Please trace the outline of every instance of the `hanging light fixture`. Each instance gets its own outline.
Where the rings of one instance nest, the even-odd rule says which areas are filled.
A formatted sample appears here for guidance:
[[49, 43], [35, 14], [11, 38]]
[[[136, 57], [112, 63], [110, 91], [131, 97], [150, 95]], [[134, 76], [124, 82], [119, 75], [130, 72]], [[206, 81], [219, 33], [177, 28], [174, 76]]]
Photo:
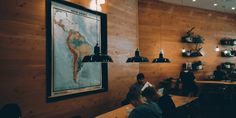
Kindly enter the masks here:
[[112, 58], [108, 55], [100, 53], [100, 47], [98, 46], [98, 42], [94, 48], [94, 55], [88, 55], [83, 58], [82, 62], [103, 62], [104, 63], [109, 62], [113, 62]]
[[140, 62], [149, 62], [148, 58], [140, 56], [140, 50], [137, 48], [135, 52], [135, 56], [133, 57], [128, 58], [126, 62], [127, 63]]
[[[164, 53], [163, 49], [161, 49], [159, 55], [159, 57], [154, 59], [153, 59], [152, 63], [170, 63], [170, 60], [168, 58], [164, 58]], [[162, 33], [162, 18], [160, 18], [160, 24], [161, 22], [160, 29], [160, 47], [162, 47], [162, 38], [161, 40], [162, 36], [161, 37]]]
[[[103, 62], [101, 63], [113, 62], [112, 58], [108, 55], [106, 54], [102, 54], [100, 50], [100, 48], [98, 44], [98, 42], [97, 42], [94, 48], [94, 54], [85, 56], [84, 57], [82, 61], [83, 62]], [[98, 30], [98, 23], [97, 14], [96, 17], [96, 30]], [[98, 12], [97, 9], [98, 1], [96, 0], [96, 13]], [[98, 39], [98, 35], [97, 33], [97, 37]]]
[[164, 53], [162, 49], [161, 50], [159, 54], [159, 58], [155, 58], [152, 62], [153, 63], [170, 63], [170, 60], [168, 58], [164, 58]]

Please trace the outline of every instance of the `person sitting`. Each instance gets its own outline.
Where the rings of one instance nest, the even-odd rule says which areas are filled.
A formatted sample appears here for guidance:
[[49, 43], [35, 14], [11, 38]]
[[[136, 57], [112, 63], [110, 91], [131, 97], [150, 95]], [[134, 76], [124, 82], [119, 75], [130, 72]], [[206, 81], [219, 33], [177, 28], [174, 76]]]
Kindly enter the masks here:
[[142, 92], [142, 96], [144, 96], [149, 104], [150, 101], [157, 103], [160, 108], [161, 108], [162, 112], [162, 118], [180, 118], [174, 103], [171, 97], [168, 93], [164, 94], [163, 95], [163, 96], [158, 95], [156, 90], [154, 90], [156, 89], [152, 87], [148, 87]]
[[183, 95], [186, 96], [196, 96], [198, 92], [198, 88], [194, 80], [195, 80], [195, 77], [192, 71], [185, 68], [180, 72], [179, 78], [182, 84]]
[[[136, 77], [136, 81], [137, 80], [129, 89], [129, 93], [131, 91], [137, 92], [141, 94], [141, 90], [145, 84], [145, 79], [144, 81], [145, 78], [143, 73], [138, 73]], [[124, 99], [121, 103], [121, 105], [125, 105], [129, 104], [129, 102], [127, 98], [127, 97], [126, 95], [126, 99]]]
[[136, 92], [141, 93], [141, 90], [145, 84], [145, 78], [143, 73], [139, 73], [138, 75], [137, 73], [136, 79], [137, 79], [136, 83], [135, 83], [131, 86], [129, 91], [138, 91]]
[[153, 102], [158, 103], [158, 101], [160, 97], [160, 96], [157, 92], [154, 87], [148, 87], [143, 90], [145, 91], [142, 91], [141, 95], [146, 98], [146, 101], [149, 102]]
[[130, 91], [127, 96], [127, 97], [131, 104], [135, 107], [131, 112], [132, 113], [130, 113], [128, 118], [162, 118], [162, 112], [158, 105], [155, 103], [151, 101], [149, 102], [145, 102], [143, 98], [141, 97], [140, 93], [134, 91]]
[[213, 74], [214, 76], [214, 80], [226, 80], [226, 74], [221, 68], [221, 66], [217, 66], [217, 70], [215, 70]]

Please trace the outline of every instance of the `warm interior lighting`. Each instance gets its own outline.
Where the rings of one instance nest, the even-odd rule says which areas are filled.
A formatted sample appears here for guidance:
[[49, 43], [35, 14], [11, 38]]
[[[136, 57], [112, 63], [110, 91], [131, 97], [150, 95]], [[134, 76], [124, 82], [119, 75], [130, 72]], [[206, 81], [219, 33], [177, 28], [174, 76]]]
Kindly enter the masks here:
[[191, 1], [196, 2], [196, 0], [193, 0]]
[[97, 0], [97, 4], [102, 5], [100, 4], [105, 4], [105, 0]]
[[224, 54], [228, 54], [230, 52], [228, 50], [224, 50]]
[[[106, 54], [102, 54], [99, 46], [98, 43], [97, 43], [94, 48], [94, 53], [93, 55], [89, 55], [85, 56], [84, 57], [82, 61], [83, 62], [103, 62], [101, 63], [113, 62], [112, 58], [108, 55]], [[99, 11], [101, 10], [101, 7], [99, 3], [98, 5], [98, 2], [101, 3], [104, 2], [105, 4], [105, 0], [92, 0], [90, 4], [90, 8], [94, 10]], [[97, 25], [98, 24], [98, 20], [97, 19], [96, 21]], [[96, 31], [98, 28], [96, 24], [96, 26]], [[96, 20], [97, 18], [97, 17], [96, 15]], [[98, 38], [98, 35], [97, 36]]]
[[140, 50], [137, 48], [135, 52], [135, 56], [133, 57], [128, 58], [126, 62], [128, 63], [139, 62], [149, 62], [148, 58], [140, 56]]
[[235, 10], [235, 7], [232, 7], [232, 10]]
[[215, 51], [219, 52], [220, 50], [218, 46], [216, 46]]
[[184, 47], [182, 50], [182, 53], [185, 53], [186, 51]]
[[215, 6], [218, 6], [218, 4], [216, 3], [212, 4]]
[[90, 5], [90, 7], [92, 10], [101, 11], [102, 9], [100, 5], [99, 3], [98, 5], [98, 1], [100, 0], [96, 1], [98, 0], [91, 0]]
[[161, 50], [159, 54], [159, 58], [156, 58], [151, 62], [156, 63], [170, 63], [170, 60], [168, 58], [164, 58], [164, 52], [161, 48]]

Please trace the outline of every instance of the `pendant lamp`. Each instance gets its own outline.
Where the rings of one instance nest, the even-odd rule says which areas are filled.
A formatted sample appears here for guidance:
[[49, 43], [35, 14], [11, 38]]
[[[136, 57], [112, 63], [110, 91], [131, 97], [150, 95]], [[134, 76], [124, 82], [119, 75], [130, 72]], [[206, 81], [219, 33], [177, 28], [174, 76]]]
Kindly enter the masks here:
[[137, 48], [135, 52], [135, 56], [133, 57], [128, 58], [126, 62], [127, 63], [141, 62], [149, 62], [148, 58], [140, 56], [140, 50]]
[[[98, 44], [98, 41], [94, 48], [94, 54], [85, 56], [84, 57], [82, 60], [82, 62], [100, 62], [102, 63], [113, 62], [112, 58], [108, 55], [107, 54], [103, 54], [100, 52], [100, 48]], [[98, 25], [97, 27], [98, 23], [97, 16], [96, 17], [96, 25], [97, 23], [96, 27], [96, 30], [98, 30]], [[98, 14], [97, 11], [97, 9], [98, 1], [96, 0], [96, 15]], [[105, 0], [100, 0], [103, 2], [101, 3], [105, 2]], [[97, 37], [98, 39], [98, 34]]]
[[82, 62], [103, 62], [101, 63], [113, 62], [112, 58], [108, 55], [104, 54], [101, 54], [100, 51], [100, 47], [98, 46], [98, 42], [94, 48], [94, 54], [92, 55], [88, 55], [83, 58]]
[[170, 60], [168, 58], [164, 58], [164, 53], [162, 49], [161, 50], [159, 54], [159, 58], [155, 58], [152, 62], [153, 63], [170, 63]]

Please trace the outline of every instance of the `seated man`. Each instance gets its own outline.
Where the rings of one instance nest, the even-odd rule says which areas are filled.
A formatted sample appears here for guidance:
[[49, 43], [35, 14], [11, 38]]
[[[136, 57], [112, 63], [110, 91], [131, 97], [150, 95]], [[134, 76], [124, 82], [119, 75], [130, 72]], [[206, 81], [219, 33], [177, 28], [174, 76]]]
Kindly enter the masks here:
[[[130, 87], [129, 92], [132, 92], [130, 91], [135, 92], [141, 93], [141, 90], [145, 84], [144, 78], [144, 74], [143, 73], [139, 73], [136, 77], [137, 80], [136, 83], [135, 83]], [[126, 105], [130, 103], [129, 102], [127, 98], [128, 96], [127, 94], [125, 101], [124, 99], [121, 103], [122, 105]]]
[[131, 104], [135, 107], [131, 112], [132, 113], [130, 113], [128, 118], [162, 118], [162, 112], [158, 105], [156, 103], [152, 102], [145, 103], [143, 99], [139, 93], [134, 91], [130, 91], [127, 96], [127, 97]]
[[142, 89], [145, 83], [145, 79], [144, 81], [145, 78], [143, 73], [140, 73], [136, 76], [137, 82], [133, 84], [130, 88], [130, 91], [138, 91], [136, 92], [141, 93], [141, 89]]
[[226, 74], [221, 68], [221, 66], [217, 66], [217, 70], [215, 70], [213, 74], [214, 76], [214, 80], [226, 80]]

